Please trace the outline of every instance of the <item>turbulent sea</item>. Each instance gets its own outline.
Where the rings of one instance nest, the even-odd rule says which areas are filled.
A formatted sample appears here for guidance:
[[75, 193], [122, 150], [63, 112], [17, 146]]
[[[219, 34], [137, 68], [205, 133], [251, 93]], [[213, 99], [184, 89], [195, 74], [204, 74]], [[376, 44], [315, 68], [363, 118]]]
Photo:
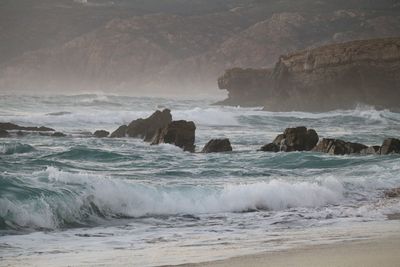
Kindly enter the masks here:
[[[332, 137], [372, 145], [381, 144], [385, 137], [400, 137], [400, 113], [360, 106], [352, 110], [340, 110], [322, 113], [286, 112], [279, 113], [263, 111], [259, 108], [221, 107], [210, 105], [217, 99], [187, 100], [100, 95], [78, 95], [74, 96], [0, 96], [0, 122], [11, 122], [25, 126], [47, 126], [66, 133], [67, 137], [56, 138], [32, 134], [23, 137], [0, 138], [0, 265], [74, 266], [79, 265], [114, 266], [120, 264], [135, 266], [152, 266], [213, 260], [252, 253], [277, 250], [309, 244], [320, 244], [375, 237], [392, 231], [386, 225], [399, 225], [399, 221], [389, 221], [386, 215], [400, 213], [399, 200], [384, 198], [384, 190], [400, 186], [400, 155], [376, 156], [335, 156], [310, 152], [268, 153], [256, 151], [263, 145], [270, 142], [287, 127], [304, 126], [315, 129], [321, 137]], [[119, 126], [163, 108], [170, 108], [174, 119], [193, 120], [196, 124], [196, 151], [200, 150], [209, 139], [223, 137], [230, 138], [234, 151], [230, 153], [211, 154], [189, 153], [170, 145], [151, 146], [138, 139], [126, 138], [116, 139], [91, 137], [90, 133], [101, 128], [112, 132]]]

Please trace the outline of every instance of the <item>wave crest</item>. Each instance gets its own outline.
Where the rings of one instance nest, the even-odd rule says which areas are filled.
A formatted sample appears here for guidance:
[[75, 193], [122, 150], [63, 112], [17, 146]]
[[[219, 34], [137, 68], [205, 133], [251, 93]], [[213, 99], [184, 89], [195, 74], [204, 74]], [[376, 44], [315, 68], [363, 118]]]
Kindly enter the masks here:
[[[108, 178], [103, 176], [84, 172], [78, 173], [64, 172], [53, 167], [49, 167], [44, 171], [33, 174], [42, 182], [43, 193], [38, 196], [21, 198], [13, 197], [0, 197], [0, 219], [6, 222], [7, 227], [16, 228], [20, 227], [53, 229], [76, 224], [89, 224], [105, 218], [190, 214], [210, 214], [230, 212], [244, 212], [252, 210], [283, 210], [288, 208], [301, 207], [313, 208], [338, 203], [343, 197], [343, 188], [340, 182], [334, 179], [330, 179], [314, 183], [303, 182], [293, 183], [277, 180], [252, 184], [228, 184], [223, 187], [191, 186], [175, 186], [145, 185], [127, 181]], [[26, 190], [24, 194], [29, 194], [30, 190]], [[20, 193], [24, 188], [19, 188]]]

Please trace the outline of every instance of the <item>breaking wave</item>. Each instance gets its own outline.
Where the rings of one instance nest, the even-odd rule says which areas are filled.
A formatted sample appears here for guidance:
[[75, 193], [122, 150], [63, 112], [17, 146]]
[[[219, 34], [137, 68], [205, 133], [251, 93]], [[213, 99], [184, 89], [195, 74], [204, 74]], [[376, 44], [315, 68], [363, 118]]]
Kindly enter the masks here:
[[258, 210], [281, 210], [298, 207], [313, 208], [336, 204], [340, 202], [343, 197], [343, 185], [335, 179], [328, 179], [313, 183], [305, 182], [291, 183], [279, 180], [249, 184], [228, 184], [222, 187], [198, 186], [180, 186], [144, 185], [125, 180], [119, 180], [84, 172], [75, 173], [62, 171], [53, 167], [33, 174], [34, 178], [32, 185], [0, 176], [0, 191], [14, 192], [14, 194], [0, 194], [0, 227], [4, 229], [37, 228], [55, 229], [79, 225], [98, 223], [102, 220], [110, 218], [189, 214], [208, 214], [232, 212], [242, 212]]

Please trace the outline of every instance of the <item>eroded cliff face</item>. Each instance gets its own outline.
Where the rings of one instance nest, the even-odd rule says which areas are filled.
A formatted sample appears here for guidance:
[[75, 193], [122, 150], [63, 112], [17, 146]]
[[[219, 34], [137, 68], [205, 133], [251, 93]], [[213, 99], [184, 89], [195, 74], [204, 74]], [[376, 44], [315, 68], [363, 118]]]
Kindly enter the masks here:
[[[372, 105], [381, 108], [400, 108], [400, 38], [385, 38], [360, 41], [354, 41], [340, 44], [324, 46], [317, 48], [293, 53], [280, 57], [275, 67], [269, 70], [252, 70], [236, 69], [228, 70], [219, 80], [219, 88], [229, 90], [229, 98], [222, 104], [245, 105], [264, 106], [266, 110], [289, 110], [322, 111], [343, 108], [351, 108], [358, 104]], [[260, 75], [261, 71], [265, 75]]]

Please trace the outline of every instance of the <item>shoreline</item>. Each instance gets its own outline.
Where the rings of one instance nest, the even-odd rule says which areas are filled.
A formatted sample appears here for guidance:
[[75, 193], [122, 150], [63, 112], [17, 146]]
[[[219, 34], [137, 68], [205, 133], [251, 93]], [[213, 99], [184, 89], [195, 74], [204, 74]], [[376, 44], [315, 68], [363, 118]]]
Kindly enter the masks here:
[[177, 265], [169, 265], [180, 267], [237, 267], [244, 266], [261, 267], [275, 266], [273, 267], [299, 266], [315, 267], [324, 266], [336, 267], [351, 266], [376, 267], [376, 266], [385, 267], [395, 267], [400, 265], [400, 233], [392, 236], [378, 237], [362, 240], [344, 241], [333, 244], [312, 245], [280, 251], [272, 252], [267, 252], [250, 255], [241, 256], [220, 260], [198, 263], [192, 263]]

